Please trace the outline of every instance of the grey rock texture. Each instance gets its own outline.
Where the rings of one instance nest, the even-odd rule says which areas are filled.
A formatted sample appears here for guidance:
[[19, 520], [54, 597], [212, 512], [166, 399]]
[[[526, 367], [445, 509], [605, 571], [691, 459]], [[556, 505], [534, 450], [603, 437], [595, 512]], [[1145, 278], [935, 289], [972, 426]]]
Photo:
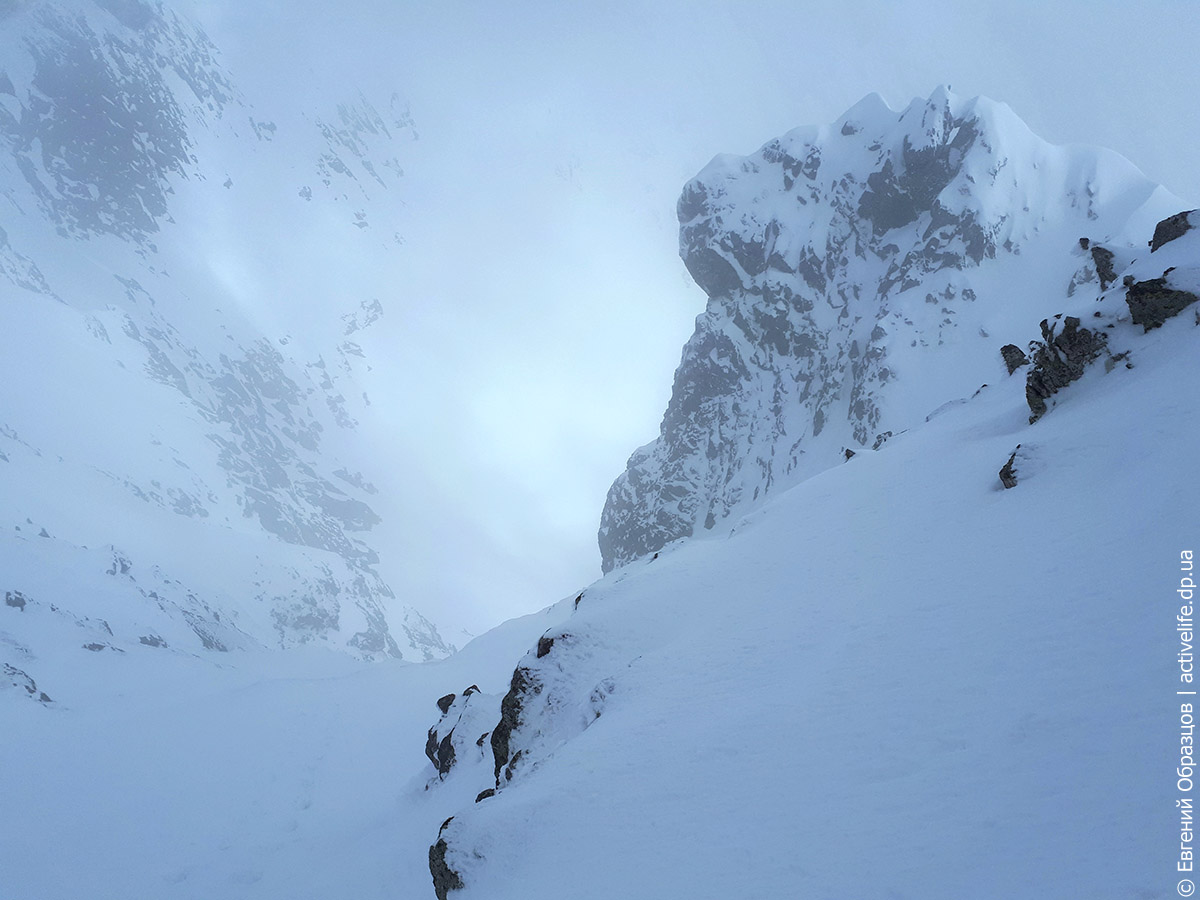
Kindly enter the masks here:
[[999, 472], [999, 476], [1002, 486], [1006, 489], [1010, 489], [1016, 487], [1018, 483], [1018, 473], [1016, 468], [1017, 452], [1021, 446], [1019, 444]]
[[1011, 344], [1007, 344], [1002, 347], [1000, 351], [1009, 375], [1013, 374], [1020, 367], [1028, 364], [1029, 360], [1023, 351], [1015, 345]]
[[1032, 344], [1032, 367], [1027, 376], [1026, 385], [1026, 398], [1031, 411], [1030, 422], [1036, 422], [1047, 410], [1047, 400], [1064, 387], [1082, 376], [1087, 366], [1104, 352], [1107, 345], [1107, 337], [1103, 332], [1082, 328], [1079, 318], [1068, 316], [1062, 319], [1062, 330], [1057, 332], [1058, 322], [1041, 321], [1042, 341]]
[[1146, 332], [1161, 326], [1168, 319], [1173, 317], [1199, 299], [1196, 293], [1173, 288], [1168, 284], [1169, 270], [1163, 277], [1133, 282], [1126, 287], [1126, 301], [1131, 313], [1131, 319], [1134, 324], [1142, 325]]
[[1178, 213], [1163, 220], [1158, 223], [1150, 243], [1151, 252], [1155, 252], [1164, 245], [1181, 237], [1195, 226], [1192, 221], [1198, 211], [1192, 210]]
[[448, 894], [452, 891], [461, 890], [464, 886], [461, 876], [448, 865], [447, 858], [449, 846], [443, 835], [455, 817], [451, 817], [444, 822], [439, 831], [438, 840], [429, 848], [429, 866], [433, 882], [435, 894], [438, 900], [447, 900]]
[[1090, 251], [1097, 273], [1100, 282], [1101, 290], [1105, 290], [1116, 281], [1117, 275], [1114, 264], [1115, 254], [1106, 247], [1096, 244], [1090, 247]]
[[[681, 257], [709, 300], [682, 355], [657, 439], [635, 451], [607, 494], [598, 534], [604, 572], [655, 552], [671, 541], [709, 529], [773, 491], [835, 465], [848, 449], [871, 447], [875, 435], [908, 427], [930, 381], [916, 355], [964, 340], [956, 325], [979, 299], [974, 272], [1022, 251], [1037, 236], [1045, 210], [1032, 209], [1020, 177], [1036, 178], [1038, 142], [1007, 108], [982, 99], [965, 101], [941, 90], [897, 113], [870, 96], [828, 128], [797, 129], [745, 157], [720, 156], [685, 187], [678, 203]], [[1039, 196], [1083, 227], [1104, 227], [1109, 211], [1088, 176], [1062, 175], [1062, 182], [1038, 184]]]

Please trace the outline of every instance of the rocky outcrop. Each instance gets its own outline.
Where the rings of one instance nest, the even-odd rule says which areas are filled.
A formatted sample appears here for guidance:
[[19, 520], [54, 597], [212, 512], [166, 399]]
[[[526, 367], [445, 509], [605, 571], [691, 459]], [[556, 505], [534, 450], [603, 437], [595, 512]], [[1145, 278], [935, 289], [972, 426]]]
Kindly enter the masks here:
[[1037, 421], [1047, 410], [1047, 400], [1060, 390], [1082, 376], [1087, 366], [1104, 352], [1108, 340], [1104, 333], [1081, 327], [1081, 322], [1077, 317], [1068, 316], [1061, 319], [1062, 329], [1057, 331], [1060, 317], [1055, 317], [1056, 321], [1045, 320], [1041, 322], [1042, 341], [1031, 344], [1032, 366], [1026, 381], [1026, 399], [1031, 412], [1030, 423]]
[[1029, 363], [1027, 356], [1020, 348], [1013, 344], [1007, 344], [1002, 347], [1000, 352], [1009, 374], [1013, 374], [1017, 369]]
[[1097, 244], [1090, 247], [1091, 254], [1100, 283], [1101, 290], [1106, 290], [1116, 281], [1117, 275], [1115, 268], [1115, 254], [1106, 247]]
[[[1000, 291], [988, 274], [1040, 236], [1048, 216], [1062, 222], [1066, 234], [1113, 226], [1120, 212], [1094, 181], [1094, 152], [1082, 148], [1055, 150], [1033, 138], [1009, 109], [982, 99], [968, 101], [941, 90], [897, 113], [870, 96], [828, 128], [796, 129], [746, 157], [719, 156], [684, 188], [678, 204], [681, 257], [709, 301], [686, 345], [657, 440], [635, 451], [607, 495], [598, 535], [604, 572], [650, 554], [672, 541], [708, 529], [776, 489], [825, 470], [887, 431], [899, 433], [954, 391], [964, 394], [986, 379], [986, 370], [947, 369], [963, 382], [952, 386], [930, 376], [919, 355], [930, 360], [987, 330], [971, 311], [983, 290]], [[1038, 160], [1053, 152], [1079, 155], [1053, 177]], [[1152, 187], [1130, 166], [1118, 176], [1148, 197]], [[1096, 247], [1091, 260], [1107, 279], [1112, 262]], [[1006, 301], [989, 296], [990, 310], [1003, 314]], [[969, 333], [957, 323], [974, 321]]]
[[14, 688], [22, 692], [31, 699], [44, 704], [48, 704], [53, 702], [45, 692], [39, 690], [34, 679], [24, 671], [6, 663], [0, 668], [0, 689]]
[[514, 671], [510, 684], [510, 688], [501, 701], [501, 718], [492, 730], [490, 740], [494, 762], [494, 774], [497, 786], [501, 784], [501, 772], [505, 771], [506, 781], [512, 778], [512, 767], [520, 750], [513, 752], [511, 745], [512, 734], [521, 724], [522, 711], [530, 697], [540, 693], [542, 689], [541, 682], [530, 669], [519, 665]]
[[1126, 301], [1134, 324], [1143, 326], [1145, 332], [1161, 326], [1168, 319], [1173, 317], [1199, 299], [1196, 293], [1175, 289], [1169, 285], [1170, 269], [1162, 277], [1143, 281], [1131, 281], [1126, 288]]
[[425, 754], [437, 771], [439, 780], [445, 779], [457, 762], [470, 757], [481, 760], [485, 757], [484, 743], [491, 725], [495, 720], [495, 697], [481, 693], [477, 685], [471, 685], [459, 695], [447, 694], [436, 702], [442, 716], [427, 732]]
[[1016, 467], [1016, 462], [1020, 444], [1013, 452], [999, 472], [999, 476], [1002, 486], [1006, 489], [1010, 489], [1016, 487], [1018, 483], [1018, 473]]
[[1152, 253], [1164, 245], [1181, 237], [1194, 226], [1191, 220], [1198, 211], [1194, 210], [1177, 213], [1161, 221], [1157, 225], [1153, 236], [1149, 244]]
[[451, 817], [444, 822], [439, 830], [437, 841], [429, 849], [429, 866], [436, 896], [440, 900], [447, 900], [448, 894], [452, 891], [461, 890], [464, 886], [461, 876], [448, 865], [447, 858], [449, 846], [443, 835], [455, 817]]

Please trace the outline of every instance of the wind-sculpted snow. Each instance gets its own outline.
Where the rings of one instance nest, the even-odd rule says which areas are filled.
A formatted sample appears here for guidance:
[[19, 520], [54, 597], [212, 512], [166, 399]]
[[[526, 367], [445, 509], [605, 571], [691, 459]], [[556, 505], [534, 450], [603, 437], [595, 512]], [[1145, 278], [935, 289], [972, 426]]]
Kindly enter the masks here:
[[968, 101], [940, 89], [897, 114], [872, 94], [830, 126], [792, 131], [747, 157], [719, 156], [684, 188], [679, 204], [681, 257], [710, 300], [685, 348], [658, 439], [635, 452], [608, 494], [598, 536], [605, 572], [717, 523], [769, 493], [844, 460], [844, 451], [874, 446], [883, 432], [900, 433], [952, 394], [964, 396], [997, 376], [993, 334], [1023, 331], [1030, 317], [1035, 323], [1078, 286], [1071, 275], [1097, 282], [1094, 260], [1080, 257], [1079, 237], [1114, 235], [1138, 212], [1160, 218], [1176, 203], [1117, 155], [1090, 148], [1054, 148], [1034, 136], [1006, 106], [981, 98]]

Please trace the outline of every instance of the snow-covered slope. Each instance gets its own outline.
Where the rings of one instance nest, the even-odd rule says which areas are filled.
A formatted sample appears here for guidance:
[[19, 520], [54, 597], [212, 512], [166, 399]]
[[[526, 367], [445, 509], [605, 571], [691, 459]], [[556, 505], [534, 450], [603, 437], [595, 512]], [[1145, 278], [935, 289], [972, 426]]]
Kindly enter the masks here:
[[[930, 184], [882, 178], [863, 162], [853, 208], [821, 215], [843, 232], [832, 278], [850, 277], [855, 246], [863, 246], [864, 287], [843, 279], [806, 309], [780, 310], [766, 280], [729, 288], [709, 306], [730, 316], [721, 332], [755, 367], [745, 381], [688, 382], [685, 433], [742, 472], [757, 473], [781, 422], [825, 420], [809, 451], [825, 458], [776, 476], [766, 494], [731, 497], [723, 524], [680, 541], [675, 511], [711, 508], [706, 451], [680, 461], [681, 477], [646, 494], [648, 520], [610, 553], [606, 577], [539, 614], [486, 633], [450, 659], [417, 666], [365, 663], [310, 646], [293, 653], [166, 654], [116, 637], [141, 631], [139, 563], [111, 548], [64, 543], [58, 532], [93, 527], [79, 514], [16, 524], [13, 557], [32, 580], [59, 566], [57, 578], [101, 585], [63, 605], [11, 590], [0, 610], [2, 640], [0, 873], [15, 896], [202, 898], [439, 897], [538, 900], [634, 898], [1149, 898], [1177, 890], [1180, 709], [1192, 638], [1176, 626], [1200, 533], [1188, 503], [1200, 417], [1194, 386], [1200, 378], [1200, 220], [1143, 180], [1123, 161], [1096, 151], [1054, 150], [1025, 138], [1004, 108], [939, 93], [912, 108], [1009, 122], [986, 143], [1033, 156], [1015, 188], [958, 197], [945, 233], [900, 221]], [[216, 505], [206, 519], [164, 514], [161, 535], [126, 526], [165, 576], [220, 580], [266, 540], [308, 565], [334, 551], [262, 537], [261, 513], [223, 524]], [[27, 398], [29, 434], [57, 436], [50, 452], [19, 431], [1, 450], [43, 479], [26, 501], [74, 511], [71, 494], [122, 462], [115, 449], [76, 453]], [[201, 404], [144, 374], [149, 355], [112, 361], [113, 383], [185, 437]], [[796, 188], [781, 177], [738, 196], [718, 217], [747, 226]], [[25, 287], [26, 316], [78, 322], [80, 310]], [[782, 385], [807, 372], [810, 397], [759, 406], [769, 370]], [[874, 420], [848, 399], [859, 381], [891, 437], [864, 445], [854, 433]], [[777, 233], [817, 234], [806, 213], [829, 206], [812, 198], [778, 219]], [[805, 336], [830, 349], [819, 369], [785, 368], [805, 356], [778, 345]], [[925, 163], [904, 169], [945, 174], [957, 137], [946, 133]], [[163, 600], [161, 625], [199, 642], [201, 631]], [[93, 380], [85, 328], [70, 345], [81, 357], [73, 389]], [[881, 289], [900, 250], [916, 283]], [[924, 131], [895, 132], [892, 175]], [[284, 416], [290, 403], [253, 378], [251, 394]], [[717, 238], [704, 266], [743, 265]], [[975, 261], [972, 221], [1000, 243]], [[34, 663], [55, 674], [67, 693], [40, 703], [53, 690]], [[825, 377], [849, 386], [818, 404]], [[856, 112], [831, 137], [856, 138]], [[37, 367], [36, 353], [13, 346], [20, 364]], [[870, 341], [887, 352], [857, 365]], [[109, 609], [132, 609], [128, 623], [105, 618]], [[97, 649], [55, 639], [64, 629]], [[186, 305], [156, 298], [184, 321]], [[119, 528], [123, 506], [104, 507]]]
[[672, 540], [710, 528], [773, 491], [840, 463], [846, 450], [870, 449], [915, 424], [940, 402], [969, 395], [994, 376], [996, 339], [1011, 340], [1097, 275], [1078, 238], [1122, 240], [1183, 206], [1115, 153], [1092, 148], [1051, 146], [1034, 135], [1007, 106], [982, 98], [967, 100], [942, 89], [897, 113], [871, 94], [829, 127], [796, 129], [747, 157], [718, 156], [684, 190], [678, 206], [683, 260], [710, 300], [683, 352], [658, 440], [636, 451], [608, 494], [598, 536], [605, 571], [657, 550]]
[[[1178, 879], [1177, 747], [1191, 637], [1176, 631], [1200, 533], [1187, 499], [1200, 432], [1200, 404], [1188, 386], [1200, 380], [1196, 283], [1200, 234], [1183, 215], [1182, 235], [1150, 252], [1144, 244], [1114, 248], [1131, 263], [1127, 282], [1104, 293], [1081, 291], [1048, 323], [1027, 323], [1034, 362], [1008, 375], [994, 340], [986, 388], [886, 442], [761, 502], [725, 534], [696, 537], [611, 573], [584, 592], [571, 619], [545, 633], [519, 663], [491, 741], [497, 765], [453, 768], [444, 781], [500, 788], [444, 823], [430, 857], [436, 886], [454, 898], [776, 897], [1054, 897], [1126, 898], [1168, 895]], [[1090, 333], [1104, 333], [1094, 364], [1049, 396], [1054, 405], [1032, 423], [1030, 386], [1072, 356], [1072, 343], [1054, 343], [1054, 333]], [[1164, 276], [1171, 314], [1159, 325], [1132, 320], [1131, 307]]]
[[[385, 312], [378, 297], [359, 293], [353, 278], [325, 283], [296, 267], [317, 241], [332, 254], [355, 242], [379, 255], [400, 238], [388, 227], [403, 145], [413, 139], [411, 119], [394, 98], [373, 102], [360, 95], [326, 109], [261, 109], [243, 93], [205, 33], [170, 9], [134, 0], [49, 0], [7, 6], [0, 14], [0, 374], [8, 388], [0, 412], [0, 588], [26, 597], [24, 619], [3, 624], [0, 662], [30, 671], [53, 699], [62, 695], [36, 659], [51, 643], [106, 652], [196, 651], [327, 642], [358, 655], [429, 659], [450, 651], [422, 614], [398, 600], [376, 571], [372, 474], [381, 463], [363, 448], [355, 428], [370, 403], [370, 325]], [[229, 247], [231, 236], [264, 234], [259, 254], [274, 273], [267, 282], [241, 264], [254, 249]]]

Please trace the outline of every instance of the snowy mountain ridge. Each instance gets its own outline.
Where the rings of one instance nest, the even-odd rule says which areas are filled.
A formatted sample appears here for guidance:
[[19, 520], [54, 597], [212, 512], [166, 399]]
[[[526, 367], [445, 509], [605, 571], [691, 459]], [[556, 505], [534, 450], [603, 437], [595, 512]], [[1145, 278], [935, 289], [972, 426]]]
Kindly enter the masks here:
[[605, 572], [744, 511], [765, 494], [811, 476], [912, 426], [946, 400], [969, 395], [995, 377], [995, 339], [1013, 340], [1081, 285], [1098, 281], [1093, 262], [1077, 247], [1078, 238], [1126, 241], [1184, 205], [1113, 152], [1084, 147], [1055, 147], [1034, 136], [1007, 106], [982, 98], [967, 100], [941, 88], [897, 113], [871, 94], [827, 128], [798, 128], [747, 157], [719, 156], [685, 187], [679, 205], [681, 257], [710, 300], [683, 352], [658, 439], [636, 451], [609, 493], [598, 533]]
[[[401, 240], [389, 193], [400, 189], [403, 145], [417, 136], [399, 97], [374, 103], [362, 94], [327, 109], [262, 111], [245, 95], [205, 32], [168, 7], [131, 0], [49, 0], [6, 7], [0, 32], [0, 296], [4, 350], [0, 370], [10, 389], [0, 423], [2, 589], [25, 597], [24, 618], [4, 623], [0, 662], [29, 674], [55, 698], [53, 667], [37, 662], [65, 646], [111, 652], [197, 652], [329, 642], [356, 656], [430, 659], [451, 652], [428, 619], [397, 599], [376, 570], [374, 460], [355, 432], [370, 407], [372, 323], [386, 312], [380, 300], [349, 277], [341, 286], [313, 277], [325, 269], [305, 244], [319, 240], [333, 253], [342, 241], [382, 257]], [[238, 242], [247, 224], [294, 236], [295, 244]], [[255, 256], [272, 275], [269, 283], [245, 266]]]
[[[1157, 688], [1171, 655], [1169, 630], [1136, 605], [1153, 591], [1145, 560], [1159, 559], [1163, 577], [1198, 536], [1176, 496], [1190, 472], [1188, 446], [1196, 437], [1195, 400], [1171, 387], [1196, 378], [1195, 331], [1200, 322], [1200, 219], [1185, 211], [1146, 225], [1146, 212], [1174, 202], [1121, 161], [1091, 150], [1085, 158], [1133, 180], [1120, 191], [1093, 189], [1080, 217], [1070, 199], [1023, 230], [967, 229], [983, 242], [960, 241], [973, 211], [897, 269], [886, 265], [872, 300], [888, 310], [889, 278], [927, 276], [899, 292], [937, 290], [943, 318], [926, 338], [909, 318], [913, 343], [929, 345], [933, 384], [905, 385], [930, 414], [872, 446], [837, 455], [842, 464], [741, 504], [731, 526], [620, 564], [573, 600], [569, 618], [545, 632], [520, 661], [503, 696], [468, 690], [439, 700], [443, 715], [427, 734], [432, 788], [477, 798], [443, 823], [428, 853], [437, 898], [874, 896], [949, 898], [984, 896], [1127, 897], [1153, 894], [1155, 866], [1168, 871], [1170, 788], [1135, 744], [1138, 731], [1171, 722], [1170, 698]], [[729, 368], [709, 339], [757, 364], [787, 356], [777, 342], [822, 339], [780, 323], [744, 344], [750, 325], [783, 315], [778, 286], [745, 288], [741, 270], [718, 290], [685, 353], [660, 444], [633, 457], [648, 460], [668, 440], [705, 438], [722, 460], [748, 457], [781, 416], [779, 408], [737, 409], [753, 385], [687, 378], [689, 366]], [[982, 385], [959, 400], [935, 348], [958, 341], [950, 298], [962, 299], [965, 258], [982, 268], [996, 239], [1010, 246], [1009, 287], [1040, 286], [1033, 297], [1012, 297], [997, 280], [971, 304], [970, 324], [1000, 322], [999, 334], [970, 334], [961, 362], [986, 345]], [[750, 252], [730, 237], [718, 262], [711, 225], [693, 242], [696, 217], [681, 211], [685, 249], [697, 246], [705, 289], [742, 260], [773, 254], [789, 232], [824, 231], [803, 209], [771, 229], [754, 211], [776, 206], [769, 191], [719, 197], [720, 219], [769, 235]], [[876, 321], [839, 312], [829, 325], [849, 346]], [[700, 479], [659, 488], [683, 509], [706, 496]], [[1109, 240], [1063, 239], [1064, 229], [1091, 222]], [[865, 400], [839, 426], [843, 432], [875, 422]], [[717, 161], [734, 182], [760, 174], [757, 165]], [[1082, 812], [1093, 825], [1082, 844], [1066, 824]], [[836, 290], [849, 310], [865, 292], [842, 280]], [[868, 240], [858, 222], [843, 237], [853, 248]], [[846, 350], [847, 379], [863, 355]], [[1001, 226], [1021, 217], [994, 208]], [[713, 407], [739, 415], [706, 421]], [[773, 189], [791, 203], [787, 178]], [[876, 193], [892, 182], [867, 177]], [[675, 471], [698, 473], [685, 457]], [[1001, 346], [1000, 333], [1026, 344]]]

